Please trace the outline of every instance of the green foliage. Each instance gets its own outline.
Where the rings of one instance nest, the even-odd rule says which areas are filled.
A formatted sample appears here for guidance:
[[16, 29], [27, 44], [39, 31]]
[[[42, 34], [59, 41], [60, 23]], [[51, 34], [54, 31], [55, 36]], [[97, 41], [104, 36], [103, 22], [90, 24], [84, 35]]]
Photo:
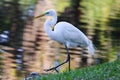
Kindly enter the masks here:
[[104, 54], [103, 53], [104, 59], [103, 59], [105, 63], [107, 60], [107, 62], [111, 62], [115, 60], [116, 58], [117, 60], [117, 55], [116, 57], [117, 54], [116, 49], [113, 48], [109, 50], [108, 53]]
[[[110, 13], [111, 5], [113, 0], [95, 0], [97, 1], [91, 0], [85, 0], [81, 2], [81, 6], [83, 6], [79, 9], [81, 9], [83, 14], [81, 18], [82, 18], [81, 21], [90, 24], [88, 25], [93, 24], [101, 24], [101, 25], [107, 22], [105, 21], [108, 21], [108, 18]], [[99, 27], [104, 30], [103, 28], [106, 28], [104, 27]], [[92, 26], [90, 27], [94, 27], [96, 26]]]
[[85, 68], [84, 68], [77, 70], [69, 72], [66, 72], [58, 74], [52, 74], [45, 76], [41, 77], [40, 80], [119, 80], [120, 78], [120, 74], [119, 76], [120, 71], [120, 67], [119, 63], [120, 65], [120, 60], [116, 60], [115, 62], [107, 63], [102, 64], [98, 65]]
[[60, 12], [64, 11], [64, 8], [70, 5], [70, 0], [55, 0], [55, 3], [56, 9]]
[[[115, 45], [112, 44], [117, 44], [120, 42], [114, 42], [114, 38], [115, 39], [119, 41], [120, 38], [116, 38], [117, 34], [119, 34], [120, 28], [118, 26], [120, 22], [120, 17], [117, 15], [120, 15], [120, 8], [119, 4], [120, 6], [120, 1], [118, 0], [95, 0], [97, 1], [91, 0], [84, 0], [79, 4], [81, 5], [80, 9], [83, 14], [81, 16], [80, 20], [82, 23], [86, 23], [88, 25], [86, 26], [85, 24], [84, 29], [85, 27], [87, 28], [89, 32], [86, 33], [94, 38], [95, 45], [97, 46], [97, 47], [101, 52], [103, 56], [105, 56], [104, 60], [102, 61], [112, 61], [117, 58], [115, 57], [117, 52], [118, 51], [114, 48], [116, 47]], [[93, 35], [91, 35], [89, 34], [93, 33]], [[119, 47], [119, 45], [117, 46], [117, 47]], [[114, 34], [111, 33], [116, 33]]]

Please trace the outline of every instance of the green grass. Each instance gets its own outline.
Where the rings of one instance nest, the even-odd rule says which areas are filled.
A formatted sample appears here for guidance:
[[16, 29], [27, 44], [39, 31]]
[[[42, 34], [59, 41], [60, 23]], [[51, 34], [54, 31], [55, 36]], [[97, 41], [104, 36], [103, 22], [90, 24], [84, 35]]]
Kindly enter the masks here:
[[44, 76], [43, 76], [39, 79], [36, 80], [120, 80], [120, 60], [117, 60], [113, 62], [107, 63], [102, 64], [89, 67], [75, 70], [70, 72], [66, 72], [58, 74], [52, 74]]

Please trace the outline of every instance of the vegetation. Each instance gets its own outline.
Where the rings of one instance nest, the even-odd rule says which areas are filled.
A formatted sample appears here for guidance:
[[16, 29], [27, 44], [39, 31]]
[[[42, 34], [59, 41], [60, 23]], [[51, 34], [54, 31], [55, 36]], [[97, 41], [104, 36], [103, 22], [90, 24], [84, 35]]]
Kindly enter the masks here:
[[[101, 55], [105, 57], [106, 58], [102, 58], [103, 61], [101, 62], [106, 62], [113, 61], [117, 58], [115, 57], [118, 52], [118, 50], [120, 50], [115, 48], [119, 46], [113, 45], [113, 44], [117, 43], [113, 40], [119, 41], [120, 40], [119, 36], [118, 38], [112, 37], [117, 35], [115, 34], [119, 34], [119, 33], [117, 30], [114, 35], [113, 33], [117, 27], [117, 25], [111, 25], [111, 23], [115, 21], [116, 22], [117, 19], [118, 21], [117, 23], [114, 23], [120, 25], [118, 24], [120, 20], [120, 18], [118, 17], [114, 17], [116, 16], [120, 13], [118, 13], [119, 11], [119, 7], [117, 5], [120, 4], [120, 1], [114, 0], [100, 0], [102, 1], [98, 0], [94, 1], [95, 0], [85, 0], [80, 3], [81, 7], [78, 8], [82, 11], [83, 14], [80, 17], [80, 19], [81, 23], [85, 23], [85, 25], [82, 25], [84, 29], [85, 29], [88, 36], [91, 36], [91, 38], [97, 47], [100, 51]], [[114, 7], [116, 4], [116, 8], [114, 8]], [[119, 27], [118, 31], [120, 29]], [[111, 20], [112, 18], [112, 22]]]
[[89, 67], [80, 69], [78, 70], [73, 71], [69, 72], [65, 72], [60, 74], [53, 74], [45, 76], [43, 76], [39, 79], [37, 80], [119, 80], [120, 78], [120, 74], [119, 76], [120, 71], [120, 67], [119, 63], [120, 65], [120, 60], [116, 60], [115, 62], [106, 63], [99, 65]]
[[[55, 4], [57, 10], [61, 12], [63, 12], [65, 7], [70, 6], [70, 0], [54, 0], [56, 1]], [[64, 2], [64, 3], [63, 4], [63, 2]], [[61, 5], [61, 3], [62, 3], [62, 4]]]
[[[99, 51], [100, 49], [100, 54], [102, 57], [101, 62], [105, 62], [114, 61], [116, 58], [116, 53], [117, 55], [120, 49], [120, 43], [119, 45], [120, 38], [118, 34], [120, 34], [120, 28], [117, 26], [120, 25], [120, 12], [119, 8], [120, 8], [118, 5], [120, 5], [120, 1], [116, 0], [101, 0], [103, 1], [98, 0], [94, 1], [95, 0], [66, 0], [69, 2], [69, 6], [64, 7], [65, 11], [59, 16], [60, 21], [63, 20], [71, 23], [77, 27], [85, 33], [89, 38], [93, 40], [93, 42], [97, 48]], [[62, 8], [58, 5], [56, 5], [58, 10], [60, 8]], [[59, 4], [62, 4], [62, 2], [59, 2]]]

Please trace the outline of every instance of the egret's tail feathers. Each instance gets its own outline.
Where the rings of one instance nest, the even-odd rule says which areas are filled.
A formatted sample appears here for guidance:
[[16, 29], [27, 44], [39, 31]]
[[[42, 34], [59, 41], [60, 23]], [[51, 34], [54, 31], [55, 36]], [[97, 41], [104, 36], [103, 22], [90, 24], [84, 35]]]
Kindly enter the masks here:
[[90, 41], [88, 48], [89, 53], [93, 55], [95, 53], [95, 49], [93, 43]]

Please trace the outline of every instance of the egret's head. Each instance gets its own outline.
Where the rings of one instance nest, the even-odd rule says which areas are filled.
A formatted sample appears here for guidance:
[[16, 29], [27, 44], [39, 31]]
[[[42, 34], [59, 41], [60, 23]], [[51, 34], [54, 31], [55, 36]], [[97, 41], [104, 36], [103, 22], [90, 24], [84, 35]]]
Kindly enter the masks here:
[[52, 16], [56, 15], [56, 11], [53, 9], [51, 9], [44, 12], [44, 13], [40, 15], [35, 17], [34, 19], [39, 18], [43, 16]]

